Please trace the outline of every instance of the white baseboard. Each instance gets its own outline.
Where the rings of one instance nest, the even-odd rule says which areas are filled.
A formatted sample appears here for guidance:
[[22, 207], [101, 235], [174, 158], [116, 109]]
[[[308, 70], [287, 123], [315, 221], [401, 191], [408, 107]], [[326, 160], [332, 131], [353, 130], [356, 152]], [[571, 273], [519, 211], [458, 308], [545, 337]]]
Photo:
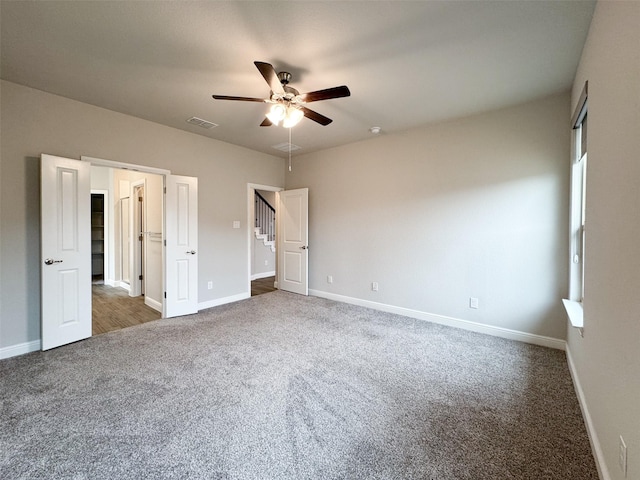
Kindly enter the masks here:
[[41, 350], [41, 341], [36, 339], [35, 341], [27, 342], [20, 344], [7, 347], [0, 348], [0, 359], [4, 359], [28, 353]]
[[566, 351], [566, 355], [569, 369], [582, 413], [585, 422], [588, 435], [594, 457], [600, 480], [611, 480], [611, 476], [607, 468], [602, 448], [595, 430], [591, 416], [588, 409], [585, 396], [583, 391], [581, 385], [570, 350], [567, 344]]
[[146, 296], [144, 301], [145, 305], [146, 305], [161, 313], [162, 313], [163, 309], [162, 307], [162, 303], [159, 302], [153, 299]]
[[198, 306], [198, 311], [202, 310], [225, 304], [231, 303], [249, 298], [251, 297], [250, 292], [246, 292], [239, 294], [230, 296], [199, 303]]
[[275, 276], [276, 271], [269, 271], [271, 272], [266, 272], [254, 274], [251, 275], [251, 281], [263, 278]]
[[111, 279], [104, 279], [104, 284], [111, 287], [115, 287], [118, 286], [119, 282], [116, 281]]
[[[566, 350], [566, 344], [564, 340], [527, 333], [499, 327], [491, 326], [445, 316], [359, 299], [317, 290], [310, 289], [309, 294], [315, 296], [332, 300], [361, 306], [445, 325], [523, 342], [562, 350]], [[6, 358], [40, 350], [42, 345], [39, 340], [16, 345], [0, 348], [0, 359]], [[249, 291], [239, 294], [199, 303], [197, 308], [201, 310], [250, 298]], [[567, 352], [570, 368], [585, 417], [589, 428], [590, 420], [576, 374], [568, 350]], [[156, 306], [148, 305], [155, 309], [161, 311], [161, 305], [153, 301]], [[595, 454], [603, 455], [598, 444], [598, 448], [594, 447]], [[608, 480], [609, 476], [603, 476], [602, 480]], [[145, 303], [150, 299], [145, 298]], [[590, 439], [592, 434], [590, 429]]]
[[479, 323], [411, 309], [345, 296], [317, 290], [310, 289], [309, 294], [314, 296], [370, 308], [377, 310], [435, 323], [499, 337], [561, 350], [565, 350], [566, 344], [565, 340], [528, 333]]
[[112, 286], [122, 288], [128, 292], [130, 291], [130, 285], [127, 283], [123, 281], [114, 281], [114, 285]]

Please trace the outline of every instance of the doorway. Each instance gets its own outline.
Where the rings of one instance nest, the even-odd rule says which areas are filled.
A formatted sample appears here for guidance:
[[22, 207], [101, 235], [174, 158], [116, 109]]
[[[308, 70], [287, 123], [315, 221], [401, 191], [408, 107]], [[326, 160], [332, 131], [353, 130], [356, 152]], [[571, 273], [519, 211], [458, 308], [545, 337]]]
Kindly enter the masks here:
[[276, 222], [277, 194], [282, 188], [264, 185], [248, 184], [248, 242], [249, 258], [248, 289], [251, 297], [277, 290], [277, 252], [276, 245], [277, 239]]
[[105, 239], [108, 238], [108, 212], [104, 209], [108, 202], [108, 190], [103, 190], [91, 189], [91, 196], [91, 266], [92, 284], [99, 284], [104, 283], [104, 274], [105, 264], [108, 263], [108, 245]]
[[[163, 275], [162, 258], [163, 190], [164, 180], [161, 175], [100, 166], [91, 166], [91, 184], [102, 182], [112, 193], [112, 201], [104, 200], [103, 205], [105, 231], [101, 241], [106, 251], [112, 245], [112, 261], [106, 258], [103, 262], [102, 277], [103, 281], [92, 285], [92, 334], [96, 335], [162, 318], [162, 281]], [[92, 262], [97, 266], [98, 260], [94, 251], [94, 220], [101, 216], [92, 214]], [[148, 271], [153, 271], [155, 276], [151, 281], [147, 280]], [[112, 222], [108, 220], [108, 212], [112, 212]], [[92, 213], [95, 201], [92, 195]]]

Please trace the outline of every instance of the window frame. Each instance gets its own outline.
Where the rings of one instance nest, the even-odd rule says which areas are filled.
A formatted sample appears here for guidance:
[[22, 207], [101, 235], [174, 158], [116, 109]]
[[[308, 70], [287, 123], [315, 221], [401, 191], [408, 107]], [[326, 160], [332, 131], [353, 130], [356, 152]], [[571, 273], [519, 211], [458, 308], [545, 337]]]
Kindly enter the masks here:
[[584, 284], [585, 270], [586, 220], [587, 156], [587, 144], [588, 82], [585, 85], [571, 120], [571, 124], [573, 131], [572, 141], [571, 168], [570, 217], [569, 282], [569, 298], [563, 300], [571, 324], [575, 327], [580, 328], [584, 327], [583, 314], [583, 304], [585, 296]]

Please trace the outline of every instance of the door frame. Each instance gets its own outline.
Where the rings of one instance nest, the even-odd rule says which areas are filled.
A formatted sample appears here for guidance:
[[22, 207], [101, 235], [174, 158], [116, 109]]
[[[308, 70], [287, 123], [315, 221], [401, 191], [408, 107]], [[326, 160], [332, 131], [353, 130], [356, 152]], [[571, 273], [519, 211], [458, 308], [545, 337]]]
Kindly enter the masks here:
[[[135, 164], [114, 161], [87, 156], [81, 156], [81, 161], [85, 161], [93, 165], [109, 167], [117, 169], [130, 170], [146, 173], [161, 175], [163, 182], [162, 229], [163, 234], [162, 251], [162, 310], [161, 314], [162, 318], [167, 318], [167, 316], [175, 316], [167, 309], [167, 274], [168, 270], [167, 259], [168, 255], [167, 250], [167, 237], [169, 232], [167, 230], [167, 213], [169, 209], [167, 206], [167, 184], [169, 178], [178, 179], [182, 176], [172, 174], [170, 170]], [[200, 309], [198, 301], [198, 288], [196, 280], [194, 297], [196, 312]], [[196, 226], [198, 226], [197, 211], [197, 194], [195, 200], [195, 208], [196, 214], [195, 218]], [[195, 179], [197, 185], [197, 177], [184, 177]], [[130, 204], [132, 199], [130, 196]]]
[[[90, 163], [90, 165], [107, 167], [124, 170], [128, 170], [159, 175], [163, 177], [163, 186], [166, 185], [166, 177], [172, 174], [170, 170], [153, 167], [109, 160], [88, 156], [81, 156], [80, 160]], [[132, 209], [136, 206], [132, 196], [134, 186], [137, 181], [130, 183], [129, 189], [130, 197], [130, 210], [129, 214], [130, 230], [130, 236], [133, 231], [131, 227], [133, 222], [132, 213]], [[162, 262], [162, 290], [166, 292], [166, 252], [163, 241]], [[162, 227], [163, 231], [163, 235], [166, 235], [166, 207], [163, 200]], [[130, 271], [129, 295], [132, 296], [132, 272]], [[165, 319], [165, 308], [164, 306], [165, 300], [163, 297], [162, 302], [163, 306], [161, 314]], [[132, 255], [130, 250], [130, 265], [133, 260]], [[144, 185], [146, 195], [146, 181]]]
[[[275, 192], [277, 193], [285, 190], [283, 187], [279, 187], [252, 183], [248, 183], [247, 186], [247, 248], [248, 255], [247, 272], [247, 288], [248, 296], [251, 297], [251, 285], [254, 237], [254, 227], [253, 227], [255, 215], [255, 190], [261, 190]], [[278, 250], [276, 247], [276, 255], [274, 268], [276, 273], [274, 287], [278, 289]], [[276, 219], [275, 226], [277, 238], [279, 228], [278, 209], [276, 204]]]

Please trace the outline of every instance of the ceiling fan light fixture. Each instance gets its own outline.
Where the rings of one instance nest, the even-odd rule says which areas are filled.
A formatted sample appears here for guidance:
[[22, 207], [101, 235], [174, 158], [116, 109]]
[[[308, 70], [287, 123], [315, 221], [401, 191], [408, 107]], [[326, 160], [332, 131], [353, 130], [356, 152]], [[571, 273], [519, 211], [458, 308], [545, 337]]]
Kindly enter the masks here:
[[283, 128], [292, 128], [300, 122], [304, 115], [303, 111], [297, 108], [289, 106], [287, 110], [286, 116], [283, 121]]
[[264, 120], [260, 123], [260, 127], [277, 126], [282, 122], [284, 128], [291, 128], [299, 123], [301, 119], [305, 117], [323, 126], [333, 123], [331, 119], [306, 107], [304, 104], [325, 100], [350, 96], [350, 91], [346, 85], [300, 94], [298, 90], [289, 85], [291, 74], [287, 72], [277, 73], [271, 64], [265, 62], [255, 61], [254, 64], [270, 88], [270, 94], [268, 98], [245, 97], [220, 95], [212, 95], [215, 100], [224, 100], [267, 103], [272, 105]]
[[279, 125], [280, 121], [284, 120], [287, 113], [285, 106], [280, 103], [275, 103], [277, 104], [272, 105], [269, 111], [266, 116], [273, 125]]

